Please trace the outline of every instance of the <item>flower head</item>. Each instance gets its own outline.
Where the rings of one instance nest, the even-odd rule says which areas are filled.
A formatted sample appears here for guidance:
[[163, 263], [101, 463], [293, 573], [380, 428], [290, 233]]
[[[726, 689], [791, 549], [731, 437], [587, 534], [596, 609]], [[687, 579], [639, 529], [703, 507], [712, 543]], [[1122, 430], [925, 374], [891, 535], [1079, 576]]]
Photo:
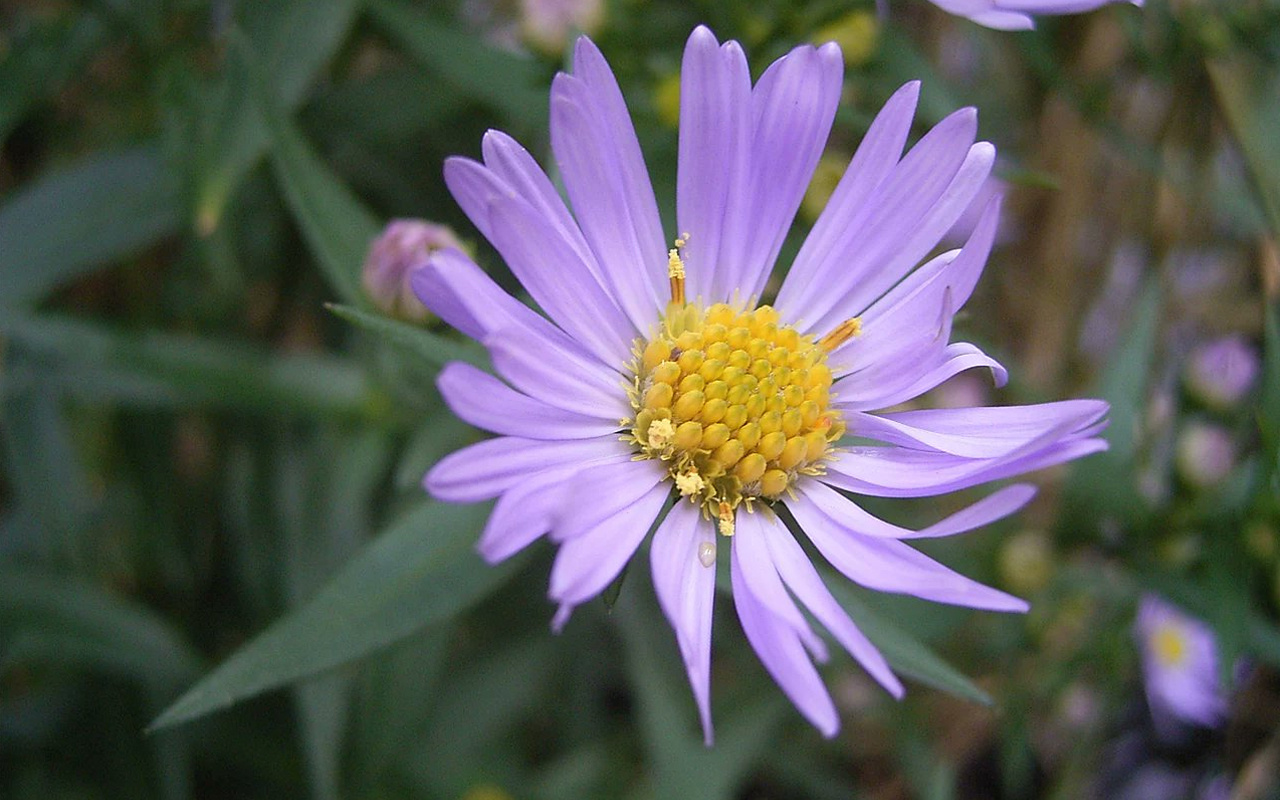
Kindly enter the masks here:
[[1144, 0], [929, 0], [935, 5], [950, 13], [968, 18], [974, 22], [990, 28], [1012, 30], [1030, 29], [1034, 27], [1033, 14], [1053, 15], [1072, 14], [1090, 11], [1114, 2], [1129, 2], [1142, 7]]
[[1077, 400], [1036, 406], [877, 412], [918, 396], [965, 369], [988, 368], [1002, 381], [1004, 368], [971, 344], [950, 342], [952, 316], [969, 298], [994, 238], [1000, 198], [992, 199], [965, 245], [920, 264], [981, 188], [995, 156], [990, 144], [975, 141], [976, 114], [969, 108], [947, 117], [904, 155], [919, 85], [903, 86], [881, 110], [771, 303], [761, 297], [831, 127], [842, 88], [842, 58], [836, 45], [798, 47], [769, 67], [753, 87], [742, 48], [700, 27], [689, 37], [681, 73], [676, 234], [664, 235], [647, 170], [620, 90], [600, 51], [585, 37], [576, 45], [572, 74], [557, 75], [551, 97], [551, 143], [570, 203], [567, 207], [535, 160], [508, 136], [492, 131], [483, 140], [483, 162], [454, 157], [445, 164], [445, 179], [463, 209], [500, 254], [546, 316], [508, 296], [460, 251], [441, 250], [415, 277], [416, 291], [439, 316], [487, 346], [500, 378], [460, 363], [444, 369], [438, 387], [458, 416], [498, 436], [445, 457], [425, 478], [428, 490], [442, 500], [462, 503], [498, 498], [478, 546], [484, 558], [499, 562], [545, 534], [559, 547], [549, 580], [556, 627], [613, 581], [656, 523], [649, 555], [658, 601], [674, 629], [710, 743], [710, 642], [717, 559], [728, 559], [735, 607], [749, 641], [789, 699], [827, 736], [839, 729], [836, 709], [812, 661], [827, 660], [826, 642], [812, 628], [799, 603], [893, 695], [904, 691], [884, 659], [835, 601], [789, 525], [794, 525], [838, 571], [866, 587], [976, 608], [1023, 612], [1024, 601], [969, 580], [912, 548], [904, 539], [957, 534], [1006, 516], [1029, 501], [1033, 488], [1014, 484], [920, 531], [895, 526], [865, 511], [844, 493], [889, 497], [932, 497], [1100, 451], [1105, 403]]
[[1135, 627], [1141, 650], [1144, 679], [1149, 704], [1158, 729], [1168, 730], [1172, 721], [1181, 721], [1207, 727], [1215, 727], [1226, 714], [1226, 701], [1220, 685], [1216, 642], [1212, 632], [1204, 623], [1185, 614], [1173, 605], [1153, 595], [1145, 595], [1140, 602]]

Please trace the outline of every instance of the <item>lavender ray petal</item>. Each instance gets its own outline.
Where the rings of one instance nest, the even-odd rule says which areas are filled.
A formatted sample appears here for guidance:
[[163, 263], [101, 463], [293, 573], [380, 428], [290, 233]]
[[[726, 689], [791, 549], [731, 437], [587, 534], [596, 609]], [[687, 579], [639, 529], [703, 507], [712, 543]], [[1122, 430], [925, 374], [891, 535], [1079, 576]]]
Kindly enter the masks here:
[[588, 416], [556, 407], [514, 390], [490, 374], [469, 364], [455, 362], [446, 366], [437, 379], [437, 386], [446, 402], [458, 417], [472, 425], [494, 433], [537, 439], [570, 439], [593, 438], [617, 432], [620, 426], [617, 416]]
[[698, 506], [678, 501], [655, 533], [650, 552], [651, 567], [656, 595], [663, 612], [674, 630], [700, 715], [706, 746], [713, 744], [713, 732], [710, 708], [710, 672], [712, 621], [716, 571], [714, 562], [709, 566], [703, 566], [698, 549], [708, 543], [714, 548], [716, 535], [713, 525], [702, 519]]
[[843, 61], [837, 46], [828, 44], [819, 50], [811, 46], [799, 46], [770, 66], [752, 91], [752, 135], [746, 184], [728, 198], [721, 238], [720, 272], [729, 287], [741, 290], [743, 297], [760, 295], [821, 155], [833, 121], [843, 85]]
[[574, 463], [542, 471], [518, 481], [499, 497], [487, 521], [477, 545], [478, 552], [489, 564], [495, 564], [510, 557], [550, 531], [555, 512], [561, 505], [573, 476], [583, 469], [583, 465]]
[[857, 381], [843, 381], [837, 384], [833, 405], [844, 412], [872, 411], [891, 407], [919, 396], [959, 373], [972, 369], [985, 368], [991, 370], [994, 384], [998, 387], [1007, 383], [1007, 369], [970, 343], [952, 343], [939, 352], [926, 346], [919, 348], [917, 366], [915, 370], [903, 370], [898, 362], [885, 362], [861, 371]]
[[724, 267], [721, 254], [725, 210], [733, 191], [739, 191], [748, 169], [751, 125], [750, 77], [744, 53], [737, 42], [730, 41], [721, 47], [709, 29], [699, 25], [689, 37], [682, 63], [678, 150], [677, 213], [679, 232], [691, 234], [684, 249], [689, 298], [713, 302], [730, 300], [733, 287], [719, 274]]
[[806, 534], [825, 558], [848, 578], [865, 587], [891, 593], [907, 594], [936, 602], [997, 611], [1024, 612], [1030, 607], [1025, 601], [974, 581], [937, 562], [902, 542], [887, 538], [873, 538], [862, 535], [810, 503], [796, 503], [789, 507]]
[[597, 355], [603, 363], [620, 365], [629, 360], [632, 343], [639, 333], [601, 286], [589, 265], [562, 235], [556, 232], [528, 202], [520, 199], [498, 198], [490, 202], [490, 214], [493, 225], [493, 243], [511, 269], [534, 299], [551, 318], [572, 337]]
[[668, 496], [666, 485], [655, 485], [634, 502], [629, 504], [590, 530], [565, 541], [561, 544], [551, 571], [549, 596], [562, 607], [556, 617], [557, 629], [561, 627], [573, 608], [598, 594], [613, 581], [636, 550], [657, 517]]
[[915, 410], [877, 415], [855, 412], [845, 420], [850, 432], [856, 435], [916, 449], [931, 449], [971, 458], [990, 458], [1005, 455], [1053, 429], [1070, 422], [1077, 430], [1104, 419], [1109, 409], [1105, 402], [1085, 399], [1054, 402], [1033, 405]]
[[454, 452], [440, 460], [424, 477], [425, 488], [436, 498], [445, 502], [470, 503], [490, 499], [506, 491], [525, 478], [545, 470], [570, 464], [592, 465], [631, 457], [630, 450], [614, 436], [578, 440], [556, 441], [535, 440], [506, 436], [483, 441]]
[[818, 661], [824, 662], [829, 659], [825, 644], [809, 625], [787, 592], [773, 563], [766, 541], [766, 529], [777, 521], [764, 519], [764, 512], [737, 514], [737, 529], [733, 538], [733, 553], [740, 560], [743, 579], [750, 587], [753, 597], [767, 609], [773, 618], [792, 627], [796, 634]]
[[802, 246], [773, 305], [788, 319], [803, 319], [811, 293], [821, 292], [814, 284], [818, 268], [824, 265], [846, 229], [848, 221], [855, 218], [871, 195], [898, 163], [910, 129], [919, 93], [920, 83], [914, 80], [899, 88], [885, 104], [871, 125], [831, 197]]
[[868, 537], [898, 539], [938, 538], [967, 532], [994, 522], [1016, 512], [1026, 505], [1036, 493], [1036, 487], [1026, 484], [1017, 484], [1005, 487], [925, 528], [914, 530], [891, 524], [869, 513], [855, 502], [841, 495], [829, 486], [813, 480], [801, 488], [799, 494], [801, 499], [845, 529]]
[[566, 541], [585, 534], [599, 527], [603, 522], [646, 495], [655, 485], [665, 485], [666, 471], [654, 460], [628, 460], [583, 472], [576, 477], [563, 505], [555, 517], [552, 538], [557, 541]]
[[839, 237], [822, 263], [816, 266], [800, 306], [787, 308], [806, 321], [807, 329], [818, 329], [821, 321], [847, 305], [846, 298], [856, 291], [870, 298], [878, 296], [895, 283], [898, 277], [882, 273], [882, 266], [913, 233], [951, 184], [968, 156], [976, 131], [976, 111], [968, 107], [953, 113], [936, 126], [912, 148], [877, 189], [843, 224]]
[[731, 575], [734, 601], [745, 635], [768, 672], [802, 715], [826, 737], [831, 738], [838, 732], [840, 723], [837, 711], [816, 669], [810, 660], [794, 628], [776, 618], [767, 606], [756, 597], [743, 576], [738, 549], [735, 542], [731, 559]]
[[904, 693], [904, 688], [878, 649], [863, 634], [831, 595], [801, 547], [782, 524], [764, 526], [765, 537], [774, 565], [786, 586], [853, 657], [894, 697], [901, 698]]

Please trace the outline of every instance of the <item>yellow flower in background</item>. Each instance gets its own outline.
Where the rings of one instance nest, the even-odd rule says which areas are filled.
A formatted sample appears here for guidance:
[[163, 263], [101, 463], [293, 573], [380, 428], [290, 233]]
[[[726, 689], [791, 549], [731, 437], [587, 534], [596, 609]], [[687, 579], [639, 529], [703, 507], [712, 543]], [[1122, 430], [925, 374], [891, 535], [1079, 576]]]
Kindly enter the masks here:
[[874, 12], [867, 10], [859, 10], [847, 14], [820, 29], [813, 38], [813, 42], [835, 41], [840, 47], [846, 64], [852, 67], [860, 66], [868, 62], [874, 54], [878, 43], [879, 23]]

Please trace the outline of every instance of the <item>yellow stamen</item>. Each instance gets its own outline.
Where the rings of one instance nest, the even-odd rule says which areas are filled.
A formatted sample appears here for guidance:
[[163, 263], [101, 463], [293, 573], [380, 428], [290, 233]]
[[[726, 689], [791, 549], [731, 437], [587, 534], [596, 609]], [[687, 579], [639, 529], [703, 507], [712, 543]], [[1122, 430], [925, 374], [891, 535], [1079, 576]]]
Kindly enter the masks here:
[[830, 353], [851, 338], [861, 334], [861, 321], [859, 317], [852, 317], [839, 325], [833, 330], [819, 340], [817, 344], [824, 351]]
[[728, 501], [720, 501], [718, 507], [718, 529], [721, 535], [728, 537], [733, 536], [735, 531], [734, 512], [733, 506]]
[[681, 495], [687, 497], [699, 495], [704, 489], [706, 485], [705, 481], [699, 473], [694, 471], [675, 474], [674, 481], [677, 488]]
[[677, 248], [672, 248], [669, 252], [669, 260], [668, 265], [671, 295], [673, 304], [682, 305], [686, 302], [684, 290], [685, 282], [685, 267]]

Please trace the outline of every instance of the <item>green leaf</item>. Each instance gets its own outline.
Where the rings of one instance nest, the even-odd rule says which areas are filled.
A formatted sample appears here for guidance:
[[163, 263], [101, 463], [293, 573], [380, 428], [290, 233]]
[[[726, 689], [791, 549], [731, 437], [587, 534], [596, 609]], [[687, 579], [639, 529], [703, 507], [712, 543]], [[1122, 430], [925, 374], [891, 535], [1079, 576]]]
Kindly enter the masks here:
[[1210, 60], [1206, 64], [1218, 103], [1229, 126], [1240, 147], [1270, 225], [1273, 236], [1280, 238], [1280, 143], [1275, 134], [1280, 128], [1280, 82], [1273, 69], [1252, 53], [1238, 48], [1225, 56]]
[[925, 645], [897, 625], [873, 611], [847, 582], [835, 580], [827, 582], [833, 595], [860, 629], [882, 653], [895, 671], [957, 697], [990, 706], [993, 700], [965, 676], [934, 653]]
[[474, 552], [474, 541], [488, 509], [483, 505], [453, 506], [428, 502], [416, 508], [362, 550], [305, 605], [281, 619], [234, 654], [180, 698], [152, 723], [153, 730], [189, 721], [262, 692], [332, 668], [397, 641], [429, 625], [453, 618], [506, 581], [524, 561], [518, 558], [491, 569]]
[[462, 342], [433, 333], [421, 327], [375, 313], [337, 304], [326, 304], [326, 308], [339, 317], [404, 350], [411, 355], [430, 365], [441, 367], [452, 361], [462, 361], [483, 367], [487, 365], [487, 358], [483, 349], [474, 343]]
[[105, 30], [96, 17], [86, 14], [67, 14], [46, 23], [35, 20], [0, 59], [0, 143], [4, 142], [35, 105], [60, 90], [67, 80], [78, 74], [88, 59], [105, 40]]
[[200, 672], [201, 660], [162, 617], [140, 604], [111, 594], [79, 578], [58, 575], [28, 567], [0, 566], [0, 630], [6, 642], [2, 667], [33, 661], [115, 673], [133, 678], [171, 692]]
[[1110, 404], [1109, 423], [1105, 436], [1110, 446], [1108, 451], [1091, 456], [1087, 467], [1074, 470], [1068, 489], [1068, 505], [1074, 513], [1090, 519], [1106, 514], [1126, 523], [1135, 520], [1146, 504], [1139, 495], [1134, 474], [1142, 437], [1141, 425], [1146, 404], [1151, 371], [1157, 348], [1161, 303], [1160, 286], [1154, 277], [1148, 281], [1133, 310], [1132, 321], [1101, 377], [1095, 394]]
[[31, 356], [28, 361], [40, 369], [40, 380], [95, 403], [106, 400], [156, 407], [203, 405], [272, 414], [285, 413], [332, 414], [386, 419], [386, 409], [381, 407], [361, 371], [347, 361], [320, 355], [278, 355], [258, 348], [193, 337], [154, 333], [129, 333], [59, 315], [0, 314], [0, 333], [23, 345]]
[[1258, 419], [1262, 442], [1262, 467], [1259, 471], [1258, 497], [1272, 513], [1280, 512], [1280, 303], [1272, 302], [1264, 312], [1264, 349]]
[[[326, 66], [346, 38], [356, 18], [359, 0], [337, 0], [321, 3], [304, 0], [280, 0], [268, 3], [244, 3], [234, 6], [247, 46], [230, 46], [218, 83], [204, 92], [195, 92], [199, 99], [190, 109], [194, 131], [184, 136], [194, 135], [199, 145], [192, 147], [188, 140], [174, 143], [192, 155], [195, 165], [195, 205], [198, 230], [206, 234], [218, 226], [228, 199], [254, 165], [266, 154], [271, 139], [258, 102], [251, 89], [250, 65], [246, 61], [246, 49], [262, 56], [261, 70], [270, 77], [270, 102], [289, 113], [298, 108], [318, 73]], [[194, 93], [184, 89], [188, 98]]]
[[652, 598], [652, 592], [647, 586], [645, 591], [635, 591], [614, 615], [626, 646], [627, 671], [637, 692], [638, 719], [652, 766], [649, 770], [655, 797], [678, 797], [687, 800], [713, 800], [734, 798], [769, 744], [784, 707], [778, 695], [771, 694], [764, 700], [737, 705], [732, 712], [716, 718], [715, 747], [707, 748], [702, 738], [696, 709], [671, 634]]
[[316, 154], [294, 125], [277, 109], [268, 108], [266, 112], [267, 124], [271, 137], [271, 160], [273, 169], [290, 209], [323, 273], [340, 299], [350, 304], [369, 305], [360, 285], [361, 269], [367, 248], [382, 227], [377, 219], [339, 178]]
[[397, 0], [369, 0], [369, 10], [388, 36], [396, 40], [425, 68], [466, 95], [473, 97], [504, 113], [514, 122], [535, 131], [544, 131], [548, 105], [545, 81], [536, 62], [493, 47], [475, 35], [440, 18]]
[[60, 286], [98, 268], [120, 260], [179, 230], [180, 220], [177, 186], [162, 164], [156, 146], [146, 145], [128, 150], [94, 154], [69, 167], [45, 175], [10, 197], [0, 210], [0, 307], [14, 307], [36, 303]]

